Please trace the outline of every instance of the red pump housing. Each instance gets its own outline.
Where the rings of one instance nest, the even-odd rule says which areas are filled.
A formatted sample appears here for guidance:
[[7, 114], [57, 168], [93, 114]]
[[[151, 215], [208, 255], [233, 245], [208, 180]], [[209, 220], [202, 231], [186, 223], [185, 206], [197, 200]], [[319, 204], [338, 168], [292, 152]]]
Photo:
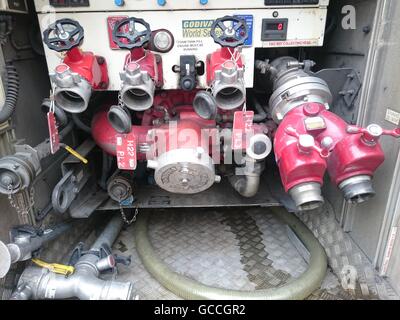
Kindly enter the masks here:
[[306, 103], [295, 108], [286, 114], [275, 135], [275, 153], [285, 191], [292, 193], [296, 187], [314, 183], [322, 185], [325, 172], [327, 169], [332, 181], [344, 192], [347, 200], [351, 202], [362, 202], [373, 196], [374, 192], [371, 185], [371, 180], [375, 172], [385, 159], [384, 153], [378, 141], [382, 134], [400, 137], [400, 130], [390, 131], [383, 131], [378, 125], [371, 125], [366, 129], [350, 126], [342, 119], [326, 109], [325, 105], [318, 103]]
[[125, 66], [132, 62], [136, 63], [140, 66], [140, 70], [148, 73], [148, 74], [155, 83], [156, 87], [162, 87], [163, 83], [163, 74], [162, 59], [158, 56], [152, 52], [143, 48], [133, 48], [130, 52], [126, 57], [125, 62]]
[[207, 58], [207, 65], [206, 69], [207, 73], [207, 82], [210, 87], [215, 80], [216, 72], [222, 70], [222, 67], [225, 62], [231, 60], [236, 62], [238, 68], [244, 68], [244, 63], [241, 56], [239, 52], [236, 48], [223, 47], [210, 54]]
[[68, 51], [65, 58], [64, 57], [63, 63], [69, 67], [72, 72], [78, 74], [83, 78], [89, 82], [93, 90], [103, 90], [108, 88], [109, 84], [109, 80], [106, 60], [102, 57], [94, 55], [92, 52], [83, 52], [80, 48], [76, 47]]

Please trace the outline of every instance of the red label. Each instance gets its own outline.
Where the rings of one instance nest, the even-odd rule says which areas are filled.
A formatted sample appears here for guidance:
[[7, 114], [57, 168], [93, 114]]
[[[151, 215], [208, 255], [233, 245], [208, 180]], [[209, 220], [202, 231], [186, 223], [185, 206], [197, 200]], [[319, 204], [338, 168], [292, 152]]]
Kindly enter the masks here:
[[117, 136], [117, 141], [116, 146], [117, 158], [118, 168], [121, 170], [131, 170], [131, 171], [135, 170], [137, 166], [136, 137], [132, 134], [121, 134]]
[[237, 111], [234, 115], [233, 129], [232, 134], [232, 149], [235, 150], [245, 149], [247, 146], [246, 139], [247, 141], [247, 135], [253, 131], [253, 127], [254, 111]]
[[[127, 16], [111, 16], [107, 18], [107, 22], [109, 39], [110, 48], [114, 50], [116, 50], [121, 49], [114, 43], [113, 38], [113, 31], [116, 24], [125, 19], [130, 18]], [[126, 25], [126, 29], [128, 30], [129, 26], [130, 25]]]
[[53, 112], [49, 112], [47, 115], [49, 133], [50, 143], [51, 153], [54, 154], [60, 149], [60, 141], [58, 129], [55, 116]]

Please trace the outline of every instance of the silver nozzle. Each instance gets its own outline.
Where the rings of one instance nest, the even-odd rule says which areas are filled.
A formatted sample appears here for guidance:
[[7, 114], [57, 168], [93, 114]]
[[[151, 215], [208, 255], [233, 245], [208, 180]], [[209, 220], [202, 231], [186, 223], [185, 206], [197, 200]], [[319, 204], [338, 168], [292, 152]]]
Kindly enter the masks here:
[[62, 65], [58, 65], [54, 74], [49, 75], [55, 87], [54, 95], [57, 106], [70, 113], [83, 113], [88, 107], [93, 88], [89, 82], [78, 74], [71, 72], [68, 66]]
[[301, 211], [308, 211], [317, 209], [321, 207], [324, 203], [324, 199], [321, 192], [321, 184], [314, 182], [309, 182], [311, 183], [306, 183], [298, 185], [289, 190], [289, 193], [295, 203], [297, 208]]
[[370, 176], [364, 175], [360, 175], [362, 176], [357, 176], [349, 178], [340, 183], [339, 188], [343, 193], [345, 198], [349, 203], [358, 204], [364, 203], [375, 196], [375, 192], [372, 186], [372, 180]]
[[122, 100], [127, 107], [128, 108], [135, 111], [144, 111], [152, 107], [153, 105], [155, 89], [155, 84], [153, 80], [150, 76], [146, 71], [141, 71], [140, 66], [135, 63], [130, 63], [125, 67], [125, 71], [120, 74], [121, 80], [123, 81], [122, 88], [120, 92]]
[[244, 70], [238, 67], [235, 63], [231, 61], [226, 61], [223, 65], [221, 70], [215, 72], [215, 80], [213, 86], [214, 87], [213, 94], [218, 107], [224, 110], [233, 110], [241, 106], [245, 103], [246, 97], [246, 91], [244, 81]]

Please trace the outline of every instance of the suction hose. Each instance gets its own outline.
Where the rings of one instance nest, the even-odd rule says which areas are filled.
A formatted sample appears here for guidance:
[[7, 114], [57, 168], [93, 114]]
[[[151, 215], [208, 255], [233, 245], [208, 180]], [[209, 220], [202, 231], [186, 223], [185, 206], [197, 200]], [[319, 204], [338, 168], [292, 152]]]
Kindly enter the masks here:
[[175, 294], [185, 299], [202, 300], [206, 299], [215, 300], [299, 300], [304, 299], [320, 288], [322, 282], [325, 276], [327, 268], [327, 258], [324, 249], [306, 226], [293, 215], [280, 208], [274, 208], [274, 210], [282, 220], [290, 226], [306, 247], [310, 253], [310, 257], [309, 266], [306, 272], [299, 278], [282, 287], [255, 291], [240, 291], [217, 288], [206, 286], [184, 276], [171, 271], [157, 256], [152, 246], [148, 237], [148, 219], [147, 215], [141, 215], [137, 222], [135, 234], [136, 238], [136, 247], [139, 255], [145, 267], [150, 274], [166, 288]]
[[8, 121], [15, 111], [18, 99], [19, 93], [19, 87], [20, 83], [18, 74], [14, 66], [9, 63], [6, 67], [6, 97], [5, 102], [0, 112], [0, 124]]

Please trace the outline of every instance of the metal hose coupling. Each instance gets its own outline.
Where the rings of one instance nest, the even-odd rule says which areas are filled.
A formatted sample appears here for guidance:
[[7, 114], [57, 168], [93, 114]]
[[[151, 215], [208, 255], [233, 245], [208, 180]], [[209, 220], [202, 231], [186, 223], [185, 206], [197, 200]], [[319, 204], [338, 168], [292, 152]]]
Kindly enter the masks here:
[[299, 211], [308, 211], [317, 209], [323, 206], [324, 202], [324, 198], [323, 198], [320, 184], [315, 182], [306, 183], [300, 184], [296, 186], [289, 190], [289, 193], [293, 200], [294, 200], [295, 204]]
[[121, 282], [110, 280], [106, 281], [98, 278], [93, 270], [82, 267], [76, 270], [74, 274], [68, 277], [53, 273], [47, 269], [35, 267], [28, 267], [23, 273], [20, 279], [17, 291], [12, 296], [11, 300], [21, 300], [64, 299], [77, 298], [81, 300], [129, 300], [133, 299], [133, 285], [129, 282]]
[[271, 81], [273, 82], [274, 91], [270, 98], [269, 103], [273, 120], [277, 123], [281, 122], [287, 113], [305, 102], [313, 102], [322, 104], [328, 106], [332, 101], [332, 95], [327, 83], [323, 80], [314, 76], [307, 72], [312, 65], [309, 61], [301, 63], [293, 57], [282, 57], [275, 60], [265, 68], [270, 72]]
[[249, 144], [246, 151], [246, 155], [244, 159], [244, 167], [236, 169], [239, 174], [229, 177], [230, 185], [242, 196], [248, 198], [254, 197], [258, 193], [261, 177], [261, 175], [265, 168], [265, 163], [262, 161], [272, 152], [272, 143], [269, 137], [264, 134], [256, 134], [250, 138]]
[[5, 157], [0, 159], [0, 194], [8, 195], [20, 192], [29, 188], [37, 175], [41, 171], [40, 160], [40, 156], [35, 148], [33, 148], [27, 145], [18, 145], [15, 147], [16, 151], [15, 155]]
[[83, 113], [88, 107], [92, 92], [92, 87], [90, 83], [80, 75], [72, 72], [68, 66], [64, 64], [61, 64], [56, 67], [54, 74], [50, 74], [50, 78], [55, 87], [54, 94], [55, 101], [57, 105], [64, 110], [71, 113]]
[[20, 278], [16, 292], [13, 293], [12, 299], [16, 300], [41, 299], [62, 299], [77, 298], [81, 300], [132, 300], [134, 293], [132, 282], [122, 282], [111, 280], [104, 280], [100, 278], [100, 274], [104, 271], [111, 269], [115, 267], [115, 261], [111, 255], [105, 258], [103, 258], [98, 254], [102, 248], [106, 247], [110, 248], [118, 236], [123, 226], [123, 222], [119, 216], [115, 216], [110, 221], [102, 233], [98, 238], [89, 251], [81, 256], [75, 266], [73, 274], [66, 277], [65, 274], [57, 274], [45, 268], [32, 267], [26, 268]]
[[355, 176], [345, 180], [339, 184], [339, 188], [343, 193], [345, 198], [349, 203], [358, 204], [364, 203], [375, 196], [375, 192], [372, 185], [372, 177], [365, 175], [358, 175], [360, 176]]
[[125, 68], [125, 71], [120, 74], [121, 80], [123, 81], [122, 88], [120, 92], [122, 102], [130, 109], [136, 111], [144, 111], [152, 107], [154, 99], [155, 88], [155, 84], [153, 80], [150, 76], [147, 71], [142, 71], [140, 65], [134, 62], [130, 62]]
[[215, 80], [213, 83], [213, 94], [218, 107], [223, 110], [234, 110], [243, 105], [246, 99], [246, 92], [244, 80], [244, 69], [238, 67], [234, 61], [228, 60], [222, 66], [221, 70], [217, 70], [215, 73]]

